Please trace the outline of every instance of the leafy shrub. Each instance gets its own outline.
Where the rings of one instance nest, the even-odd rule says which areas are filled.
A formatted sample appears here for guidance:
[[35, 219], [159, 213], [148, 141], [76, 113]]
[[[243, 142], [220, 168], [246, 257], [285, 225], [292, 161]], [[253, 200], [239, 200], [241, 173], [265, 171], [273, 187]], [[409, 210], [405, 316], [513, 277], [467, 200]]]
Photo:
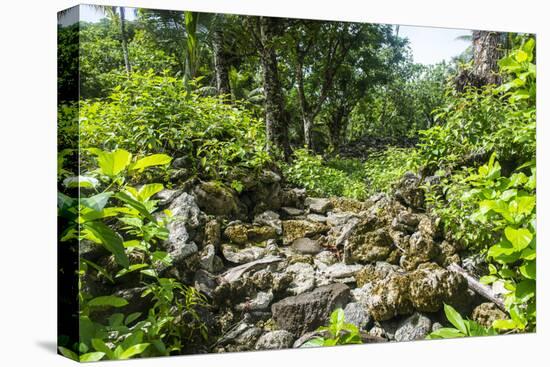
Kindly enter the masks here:
[[333, 167], [344, 167], [341, 165], [357, 165], [354, 162], [338, 163], [334, 160], [328, 165], [320, 155], [311, 155], [307, 149], [294, 150], [294, 160], [291, 165], [283, 165], [283, 171], [287, 180], [293, 184], [304, 188], [314, 195], [325, 196], [344, 196], [359, 199], [363, 199], [367, 197], [367, 191], [363, 180], [357, 176], [349, 176], [347, 172]]
[[82, 147], [96, 146], [106, 150], [125, 149], [141, 154], [149, 154], [155, 152], [167, 153], [172, 156], [185, 157], [187, 161], [187, 168], [202, 176], [216, 179], [225, 177], [236, 169], [255, 170], [264, 166], [271, 159], [265, 149], [265, 130], [263, 123], [237, 104], [229, 105], [214, 97], [203, 97], [187, 89], [182, 81], [166, 74], [156, 75], [150, 71], [142, 73], [135, 72], [114, 89], [108, 99], [97, 101], [82, 101], [80, 113]]
[[[151, 183], [137, 188], [128, 185], [129, 177], [144, 170], [169, 164], [172, 158], [164, 154], [156, 154], [132, 160], [132, 154], [122, 149], [110, 152], [90, 147], [90, 151], [96, 158], [97, 168], [84, 172], [82, 176], [65, 178], [64, 185], [68, 190], [77, 189], [83, 193], [96, 192], [93, 196], [79, 195], [78, 200], [62, 193], [58, 193], [58, 214], [66, 223], [60, 237], [61, 244], [71, 240], [86, 241], [95, 246], [103, 246], [111, 255], [113, 263], [106, 266], [84, 258], [79, 258], [79, 342], [60, 348], [60, 352], [70, 358], [84, 362], [105, 359], [127, 359], [137, 356], [154, 356], [167, 355], [182, 348], [183, 343], [193, 341], [197, 333], [203, 338], [207, 337], [204, 325], [196, 312], [195, 307], [206, 304], [205, 298], [193, 288], [185, 286], [175, 279], [160, 277], [158, 269], [172, 264], [170, 254], [159, 249], [159, 244], [168, 238], [167, 224], [171, 219], [171, 213], [166, 210], [164, 215], [154, 216], [156, 201], [150, 198], [164, 188], [161, 184]], [[96, 318], [96, 311], [120, 308], [129, 304], [125, 299], [114, 295], [91, 295], [86, 284], [92, 279], [113, 284], [137, 273], [144, 288], [142, 297], [150, 296], [153, 304], [146, 315], [139, 313], [125, 314], [118, 312], [111, 313], [105, 322]], [[176, 322], [181, 315], [191, 318], [186, 323]]]
[[332, 312], [329, 325], [325, 327], [321, 327], [316, 330], [319, 332], [325, 332], [329, 335], [325, 337], [315, 337], [302, 345], [303, 348], [312, 347], [357, 344], [361, 344], [362, 342], [361, 336], [359, 330], [354, 324], [348, 323], [345, 320], [344, 311], [339, 308]]
[[460, 314], [450, 305], [444, 304], [444, 311], [448, 321], [455, 327], [453, 328], [441, 328], [430, 333], [427, 337], [427, 339], [442, 339], [471, 336], [491, 336], [498, 335], [496, 331], [492, 328], [486, 328], [480, 325], [476, 322], [472, 320], [464, 320]]
[[396, 148], [390, 147], [383, 151], [371, 153], [365, 162], [362, 173], [366, 180], [369, 193], [372, 194], [379, 192], [390, 192], [394, 183], [400, 179], [407, 171], [417, 171], [416, 154], [416, 150], [411, 148]]

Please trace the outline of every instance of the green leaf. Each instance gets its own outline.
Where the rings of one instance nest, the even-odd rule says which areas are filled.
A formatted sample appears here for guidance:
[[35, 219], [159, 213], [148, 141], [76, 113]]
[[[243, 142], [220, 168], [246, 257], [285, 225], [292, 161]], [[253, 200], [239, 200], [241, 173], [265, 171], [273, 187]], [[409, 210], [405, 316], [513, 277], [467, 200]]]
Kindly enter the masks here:
[[528, 280], [522, 280], [517, 286], [515, 291], [515, 295], [517, 299], [521, 302], [526, 302], [530, 299], [535, 296], [536, 287], [536, 283], [535, 281], [531, 279], [526, 279]]
[[120, 149], [112, 152], [109, 152], [94, 150], [91, 152], [97, 155], [98, 164], [100, 173], [101, 173], [112, 178], [116, 176], [126, 168], [129, 164], [132, 156], [129, 152], [125, 150]]
[[113, 359], [113, 354], [111, 350], [102, 339], [95, 338], [91, 340], [92, 345], [95, 349], [97, 351], [105, 353], [109, 359]]
[[63, 185], [68, 188], [94, 188], [99, 184], [98, 180], [92, 177], [80, 176], [77, 176], [73, 177], [69, 177], [63, 180]]
[[150, 344], [151, 343], [143, 343], [141, 344], [137, 344], [130, 347], [120, 354], [119, 359], [124, 360], [124, 359], [128, 359], [134, 356], [142, 353], [147, 349]]
[[531, 233], [528, 229], [523, 228], [517, 229], [510, 227], [506, 227], [504, 231], [506, 237], [510, 242], [516, 251], [521, 251], [528, 247], [533, 237]]
[[436, 330], [429, 334], [427, 338], [430, 339], [435, 339], [444, 338], [442, 339], [453, 338], [462, 337], [467, 336], [458, 330], [453, 328], [441, 328]]
[[493, 321], [493, 325], [492, 323], [493, 328], [500, 330], [511, 330], [517, 328], [517, 324], [512, 320], [508, 319], [500, 319], [502, 320], [497, 320]]
[[468, 331], [464, 321], [460, 314], [451, 306], [446, 304], [444, 304], [444, 311], [447, 318], [452, 325], [456, 327], [459, 331], [465, 335], [468, 335]]
[[525, 278], [534, 280], [535, 278], [536, 280], [536, 262], [534, 261], [529, 261], [520, 266], [519, 270], [520, 272]]
[[126, 254], [122, 239], [118, 233], [114, 231], [106, 225], [100, 222], [88, 222], [83, 224], [83, 227], [91, 232], [94, 236], [100, 240], [104, 247], [114, 255], [117, 263], [124, 267], [129, 267], [129, 260]]
[[320, 347], [323, 346], [325, 341], [324, 338], [318, 337], [316, 337], [312, 339], [303, 344], [302, 345], [300, 348], [316, 347]]
[[134, 312], [136, 313], [131, 313], [131, 314], [127, 316], [124, 322], [125, 325], [129, 325], [130, 324], [141, 316], [141, 312]]
[[118, 278], [134, 271], [149, 267], [149, 265], [147, 264], [133, 264], [128, 267], [121, 270], [116, 274], [115, 278]]
[[113, 192], [105, 192], [93, 196], [88, 198], [81, 198], [80, 201], [81, 204], [98, 212], [101, 212], [107, 203], [109, 199], [113, 194]]
[[131, 197], [130, 195], [124, 192], [119, 192], [114, 196], [118, 199], [129, 205], [131, 207], [138, 211], [142, 216], [152, 221], [154, 221], [154, 219], [147, 208], [140, 202]]
[[164, 188], [162, 184], [155, 183], [153, 184], [147, 184], [141, 187], [138, 193], [140, 201], [145, 201], [155, 194], [163, 190], [163, 188]]
[[170, 156], [163, 154], [154, 154], [140, 159], [130, 166], [129, 170], [137, 170], [142, 171], [146, 168], [153, 166], [165, 165], [170, 163], [172, 159]]
[[521, 63], [528, 60], [528, 55], [525, 51], [521, 50], [516, 50], [515, 57], [516, 61], [520, 63]]
[[518, 204], [517, 210], [517, 214], [530, 214], [533, 210], [536, 204], [536, 197], [534, 196], [521, 196], [516, 199], [516, 200]]
[[81, 356], [80, 357], [80, 362], [93, 362], [101, 360], [105, 355], [105, 353], [101, 352], [94, 352], [90, 353], [87, 353]]
[[115, 296], [99, 296], [89, 301], [88, 304], [89, 307], [106, 307], [106, 306], [119, 308], [128, 305], [128, 301], [127, 301], [123, 298]]
[[76, 202], [76, 200], [58, 191], [57, 196], [57, 206], [60, 211], [63, 211], [69, 209], [69, 208], [74, 206]]
[[73, 360], [78, 362], [79, 360], [79, 358], [77, 354], [69, 349], [62, 347], [58, 347], [59, 350], [62, 355]]

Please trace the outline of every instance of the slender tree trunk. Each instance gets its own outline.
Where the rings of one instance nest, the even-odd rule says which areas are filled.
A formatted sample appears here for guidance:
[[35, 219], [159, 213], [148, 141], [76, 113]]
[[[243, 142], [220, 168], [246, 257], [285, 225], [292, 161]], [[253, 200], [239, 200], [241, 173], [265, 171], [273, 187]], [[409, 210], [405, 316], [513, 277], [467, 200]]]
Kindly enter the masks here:
[[498, 62], [502, 55], [500, 34], [496, 32], [478, 31], [473, 31], [472, 37], [473, 47], [473, 74], [481, 85], [492, 84], [501, 84], [501, 79], [498, 73]]
[[275, 36], [274, 26], [278, 20], [274, 18], [260, 17], [259, 21], [260, 25], [260, 38], [261, 44], [260, 57], [262, 69], [264, 95], [265, 97], [266, 121], [266, 127], [268, 143], [268, 150], [274, 147], [282, 149], [286, 160], [290, 155], [290, 147], [288, 139], [288, 129], [285, 112], [284, 100], [278, 74], [278, 65], [275, 47], [272, 42]]
[[227, 61], [227, 57], [224, 48], [224, 35], [222, 29], [216, 29], [213, 33], [213, 39], [212, 37], [214, 56], [214, 64], [217, 90], [219, 95], [230, 95], [231, 93], [230, 85], [229, 80], [229, 69]]
[[341, 135], [343, 125], [342, 122], [344, 118], [345, 112], [343, 107], [338, 107], [332, 114], [331, 120], [329, 124], [330, 142], [332, 148], [335, 151], [339, 149], [341, 140]]
[[125, 67], [127, 73], [130, 74], [131, 70], [131, 67], [129, 57], [127, 37], [126, 27], [125, 12], [125, 8], [123, 7], [119, 7], [120, 26], [121, 40], [122, 47], [124, 59]]

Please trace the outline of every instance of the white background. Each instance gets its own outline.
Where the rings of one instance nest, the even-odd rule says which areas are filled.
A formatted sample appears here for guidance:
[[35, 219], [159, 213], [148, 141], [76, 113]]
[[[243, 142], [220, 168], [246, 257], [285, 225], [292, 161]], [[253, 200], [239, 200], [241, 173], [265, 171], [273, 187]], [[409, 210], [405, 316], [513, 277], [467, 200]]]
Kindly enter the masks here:
[[[34, 1], [8, 0], [2, 2], [0, 57], [1, 88], [0, 123], [0, 366], [67, 366], [75, 363], [55, 355], [56, 325], [56, 114], [56, 11], [77, 4], [73, 1], [58, 0]], [[223, 367], [304, 365], [327, 366], [356, 365], [456, 366], [481, 365], [507, 366], [516, 365], [548, 365], [549, 331], [548, 315], [549, 309], [548, 296], [542, 288], [548, 289], [548, 196], [550, 192], [548, 174], [549, 150], [548, 118], [550, 102], [540, 103], [549, 96], [549, 64], [550, 12], [545, 7], [546, 1], [464, 0], [443, 1], [399, 0], [370, 1], [262, 0], [127, 0], [123, 1], [91, 1], [92, 3], [248, 14], [258, 14], [399, 24], [532, 32], [537, 32], [538, 96], [538, 209], [539, 213], [538, 232], [538, 334], [530, 335], [424, 342], [416, 342], [316, 349], [180, 357], [108, 363], [100, 362], [96, 366], [171, 366], [194, 365]]]

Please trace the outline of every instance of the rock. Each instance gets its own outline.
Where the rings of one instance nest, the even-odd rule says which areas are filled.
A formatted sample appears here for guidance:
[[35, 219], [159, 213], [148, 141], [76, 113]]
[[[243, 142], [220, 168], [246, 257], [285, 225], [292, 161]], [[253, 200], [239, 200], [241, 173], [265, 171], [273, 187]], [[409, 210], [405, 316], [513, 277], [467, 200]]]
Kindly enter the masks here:
[[299, 238], [293, 241], [291, 246], [294, 251], [301, 254], [306, 254], [313, 255], [317, 254], [322, 251], [322, 247], [318, 243], [318, 241], [303, 237], [304, 238]]
[[364, 202], [357, 200], [349, 198], [341, 197], [333, 197], [329, 199], [331, 203], [331, 207], [332, 207], [334, 211], [343, 212], [359, 213], [367, 209], [368, 205]]
[[376, 262], [376, 264], [370, 264], [366, 265], [355, 274], [355, 277], [358, 287], [362, 287], [366, 284], [376, 281], [385, 279], [388, 275], [397, 272], [403, 272], [399, 266], [393, 265], [386, 262]]
[[197, 290], [205, 294], [209, 297], [212, 298], [213, 293], [218, 284], [215, 276], [203, 270], [199, 270], [195, 272], [194, 281], [194, 285]]
[[219, 221], [214, 219], [207, 222], [205, 226], [205, 242], [206, 244], [210, 244], [217, 248], [219, 246], [221, 239], [221, 226]]
[[236, 306], [236, 310], [241, 311], [249, 312], [250, 311], [259, 311], [268, 309], [270, 304], [273, 299], [273, 295], [271, 291], [267, 292], [258, 292], [255, 298], [249, 301], [240, 304]]
[[338, 258], [337, 257], [333, 252], [329, 251], [322, 251], [315, 256], [315, 260], [314, 261], [324, 264], [325, 266], [329, 266], [334, 264], [338, 262]]
[[423, 208], [424, 204], [424, 192], [420, 186], [420, 177], [412, 172], [408, 172], [404, 174], [404, 175], [396, 185], [396, 188], [394, 194], [397, 199], [404, 205], [411, 208], [415, 209], [419, 209]]
[[309, 208], [310, 212], [321, 214], [325, 214], [332, 206], [332, 204], [330, 200], [325, 198], [317, 198], [307, 197], [305, 200], [305, 205]]
[[255, 216], [254, 220], [254, 224], [261, 225], [269, 226], [275, 229], [277, 235], [282, 235], [282, 223], [279, 214], [273, 211], [269, 210]]
[[205, 270], [209, 272], [214, 273], [221, 271], [223, 268], [223, 262], [216, 254], [214, 245], [206, 245], [202, 252], [199, 262], [200, 267]]
[[361, 289], [362, 293], [356, 297], [374, 319], [378, 321], [388, 320], [396, 316], [410, 314], [415, 310], [423, 312], [436, 312], [441, 309], [444, 302], [456, 308], [462, 307], [470, 301], [466, 280], [459, 274], [449, 271], [432, 263], [430, 264], [422, 265], [416, 270], [410, 273], [401, 273], [397, 272], [389, 273], [385, 278], [366, 284]]
[[182, 193], [182, 190], [177, 190], [163, 189], [163, 190], [159, 192], [154, 195], [154, 199], [159, 200], [158, 205], [162, 207], [164, 207], [168, 205], [177, 197]]
[[315, 223], [304, 220], [285, 220], [282, 222], [283, 232], [283, 245], [289, 245], [295, 240], [299, 238], [306, 237], [310, 238], [320, 234], [326, 233], [328, 231], [328, 227], [326, 225], [319, 223]]
[[246, 211], [246, 207], [241, 203], [240, 203], [236, 194], [232, 189], [215, 182], [203, 182], [193, 188], [193, 194], [199, 207], [207, 214], [230, 217], [242, 217]]
[[328, 212], [326, 221], [327, 225], [331, 226], [332, 227], [338, 227], [343, 226], [352, 218], [357, 218], [357, 214], [350, 212], [337, 212], [339, 213], [332, 212]]
[[352, 303], [348, 303], [344, 309], [344, 315], [346, 322], [350, 323], [356, 326], [360, 330], [365, 330], [371, 322], [372, 320], [363, 307], [359, 303], [355, 302], [350, 302]]
[[395, 333], [395, 341], [409, 341], [425, 339], [427, 335], [431, 332], [432, 326], [432, 321], [427, 317], [419, 313], [414, 313], [413, 315], [400, 322], [397, 329]]
[[295, 338], [293, 334], [285, 330], [275, 330], [262, 335], [258, 340], [255, 346], [255, 350], [270, 350], [283, 349], [292, 347]]
[[392, 229], [406, 233], [411, 234], [416, 231], [420, 220], [419, 216], [408, 211], [401, 211], [392, 221]]
[[251, 246], [243, 249], [239, 249], [233, 245], [227, 244], [221, 245], [221, 250], [224, 257], [229, 261], [233, 263], [239, 264], [243, 264], [248, 263], [261, 258], [266, 255], [265, 249], [260, 247], [255, 246]]
[[291, 265], [286, 268], [286, 273], [292, 275], [292, 281], [288, 290], [291, 294], [298, 295], [311, 290], [315, 287], [315, 271], [312, 265], [306, 263], [298, 262]]
[[283, 207], [292, 207], [300, 209], [304, 209], [304, 204], [306, 192], [305, 189], [292, 188], [288, 190], [282, 190], [281, 195], [281, 203]]
[[355, 274], [362, 269], [362, 265], [349, 265], [342, 263], [336, 263], [324, 269], [323, 274], [333, 281], [335, 280], [347, 278], [354, 278]]
[[508, 319], [509, 317], [502, 311], [495, 304], [491, 302], [481, 304], [474, 309], [471, 316], [472, 320], [476, 321], [481, 325], [485, 327], [491, 327], [495, 320]]
[[322, 332], [316, 331], [311, 331], [313, 332], [308, 332], [299, 337], [293, 344], [292, 348], [299, 348], [301, 347], [307, 342], [314, 338], [323, 336]]
[[285, 215], [290, 216], [300, 216], [304, 214], [304, 210], [292, 207], [281, 207], [281, 210]]
[[265, 184], [269, 184], [279, 182], [281, 181], [281, 176], [275, 172], [268, 170], [263, 170], [260, 175], [259, 178], [260, 181]]
[[378, 220], [375, 216], [370, 216], [360, 221], [350, 230], [344, 243], [344, 261], [349, 264], [356, 263], [367, 263], [377, 261], [383, 261], [387, 259], [394, 249], [393, 240], [389, 233], [387, 228], [377, 228]]
[[409, 242], [409, 246], [407, 250], [406, 255], [401, 258], [401, 265], [408, 270], [415, 270], [420, 264], [428, 262], [434, 259], [439, 255], [438, 248], [431, 237], [423, 234], [419, 231], [417, 231], [410, 236]]
[[288, 330], [296, 336], [300, 336], [309, 331], [312, 331], [326, 324], [332, 311], [337, 308], [343, 308], [348, 303], [350, 291], [349, 287], [343, 284], [338, 283], [318, 288], [310, 292], [304, 293], [297, 296], [288, 297], [272, 305], [273, 320], [280, 329]]
[[170, 232], [170, 236], [169, 241], [176, 242], [184, 242], [193, 237], [193, 233], [192, 232], [203, 225], [205, 221], [205, 217], [199, 208], [194, 197], [184, 192], [173, 200], [168, 208], [172, 212], [173, 220], [169, 223], [168, 228]]
[[[351, 217], [343, 226], [335, 242], [335, 247], [343, 247], [351, 234], [352, 234], [361, 221], [359, 218], [355, 217]], [[329, 221], [326, 222], [330, 223]]]
[[313, 222], [326, 223], [327, 219], [327, 217], [319, 214], [308, 214], [306, 217], [307, 220]]
[[231, 345], [228, 349], [228, 351], [235, 352], [252, 350], [255, 346], [256, 342], [262, 333], [262, 329], [258, 327], [244, 323], [242, 323], [236, 328], [234, 333], [226, 336], [222, 342], [218, 342], [219, 345]]
[[269, 239], [273, 239], [277, 237], [277, 230], [273, 227], [267, 225], [265, 226], [260, 226], [245, 224], [234, 224], [227, 227], [224, 232], [225, 237], [226, 237], [233, 243], [242, 245], [250, 242], [257, 243], [265, 241]]

